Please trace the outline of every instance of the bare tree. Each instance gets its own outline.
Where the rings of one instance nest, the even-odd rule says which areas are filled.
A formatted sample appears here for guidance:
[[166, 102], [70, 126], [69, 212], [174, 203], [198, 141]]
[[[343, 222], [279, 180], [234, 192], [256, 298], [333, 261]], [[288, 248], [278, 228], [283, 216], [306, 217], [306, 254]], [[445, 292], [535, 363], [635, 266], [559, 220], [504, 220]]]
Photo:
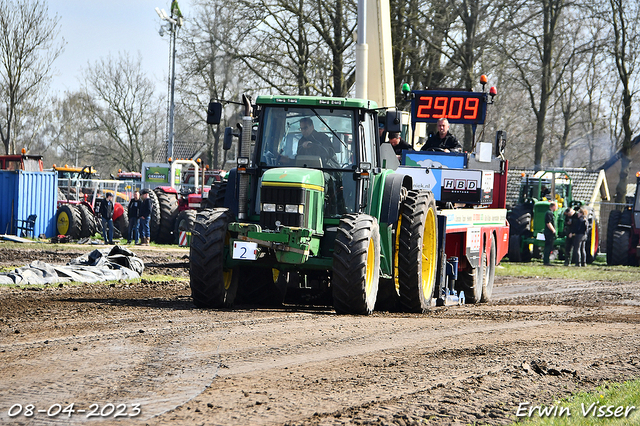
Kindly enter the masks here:
[[624, 131], [624, 137], [620, 151], [620, 159], [621, 165], [619, 181], [616, 188], [615, 200], [618, 204], [624, 202], [626, 194], [626, 188], [630, 165], [630, 154], [633, 138], [631, 120], [633, 98], [637, 89], [634, 85], [635, 81], [638, 77], [637, 72], [637, 67], [640, 63], [640, 5], [636, 2], [628, 2], [621, 0], [609, 0], [610, 9], [608, 15], [612, 34], [610, 48], [611, 56], [614, 61], [621, 86], [622, 127]]
[[2, 122], [0, 126], [0, 134], [6, 153], [15, 152], [14, 138], [16, 133], [16, 120], [23, 117], [19, 113], [21, 108], [34, 98], [47, 84], [51, 77], [53, 61], [63, 52], [63, 44], [55, 44], [59, 31], [58, 27], [59, 19], [57, 15], [53, 18], [49, 17], [46, 2], [39, 0], [0, 0], [0, 91], [3, 105]]
[[104, 159], [109, 166], [117, 166], [133, 170], [141, 170], [141, 162], [150, 157], [153, 141], [145, 139], [153, 123], [153, 116], [155, 101], [153, 84], [145, 75], [141, 68], [141, 58], [133, 59], [127, 54], [121, 54], [118, 59], [110, 57], [101, 59], [86, 69], [83, 74], [85, 92], [92, 101], [90, 105], [95, 130], [103, 134], [108, 143], [94, 146], [93, 151]]

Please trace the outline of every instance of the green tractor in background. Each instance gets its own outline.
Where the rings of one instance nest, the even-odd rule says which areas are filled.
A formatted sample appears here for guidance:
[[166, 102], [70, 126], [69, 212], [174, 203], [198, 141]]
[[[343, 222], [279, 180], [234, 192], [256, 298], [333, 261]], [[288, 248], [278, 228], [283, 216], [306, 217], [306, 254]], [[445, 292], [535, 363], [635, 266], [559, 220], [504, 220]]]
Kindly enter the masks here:
[[565, 228], [565, 212], [570, 206], [574, 209], [582, 207], [587, 209], [588, 230], [586, 246], [587, 258], [587, 263], [592, 263], [598, 254], [599, 240], [599, 231], [598, 222], [591, 207], [581, 201], [572, 199], [572, 180], [567, 172], [560, 170], [538, 171], [534, 176], [523, 176], [520, 186], [518, 204], [506, 214], [510, 225], [509, 247], [508, 256], [511, 262], [529, 262], [533, 258], [540, 258], [545, 245], [544, 234], [544, 217], [549, 208], [550, 201], [555, 200], [558, 204], [558, 209], [554, 212], [556, 224], [557, 237], [554, 243], [554, 250], [551, 254], [551, 260], [557, 258], [564, 259], [565, 253], [565, 243], [569, 230]]
[[[209, 196], [215, 207], [198, 212], [191, 242], [191, 286], [193, 302], [200, 308], [230, 307], [235, 303], [279, 305], [283, 302], [312, 305], [332, 305], [340, 314], [369, 314], [375, 309], [421, 312], [430, 306], [436, 283], [438, 235], [436, 205], [432, 192], [412, 190], [412, 178], [385, 167], [398, 162], [390, 144], [380, 144], [378, 133], [378, 107], [375, 102], [357, 99], [292, 96], [259, 96], [254, 104], [244, 95], [244, 114], [238, 135], [232, 128], [225, 129], [224, 148], [230, 149], [234, 136], [240, 139], [236, 168], [230, 171], [226, 180], [215, 185]], [[222, 105], [213, 102], [209, 105], [208, 124], [218, 124]], [[386, 111], [386, 127], [392, 132], [401, 125], [395, 111]], [[304, 135], [310, 123], [314, 127], [313, 137]]]

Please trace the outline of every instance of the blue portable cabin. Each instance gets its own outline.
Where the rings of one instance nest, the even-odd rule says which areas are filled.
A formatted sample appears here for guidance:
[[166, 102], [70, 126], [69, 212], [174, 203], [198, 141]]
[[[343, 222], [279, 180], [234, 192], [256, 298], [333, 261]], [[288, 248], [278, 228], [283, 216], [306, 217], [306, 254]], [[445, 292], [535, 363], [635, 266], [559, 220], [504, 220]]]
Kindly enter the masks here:
[[31, 172], [19, 170], [0, 171], [0, 234], [7, 234], [16, 235], [16, 220], [26, 220], [32, 214], [37, 215], [34, 228], [34, 237], [44, 234], [48, 239], [56, 235], [55, 221], [57, 198], [57, 174], [53, 172]]

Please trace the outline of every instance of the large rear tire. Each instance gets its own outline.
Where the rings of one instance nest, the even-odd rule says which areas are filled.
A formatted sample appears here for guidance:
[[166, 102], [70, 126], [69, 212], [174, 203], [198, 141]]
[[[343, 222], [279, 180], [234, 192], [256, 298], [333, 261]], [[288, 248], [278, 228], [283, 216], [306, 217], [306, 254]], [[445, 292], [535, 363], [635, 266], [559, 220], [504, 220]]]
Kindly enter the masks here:
[[56, 219], [56, 228], [58, 235], [66, 235], [73, 239], [79, 239], [82, 228], [82, 217], [79, 208], [71, 204], [63, 204], [58, 209]]
[[606, 252], [607, 264], [612, 266], [612, 256], [611, 256], [613, 248], [613, 236], [616, 229], [620, 221], [621, 217], [621, 212], [617, 210], [614, 210], [610, 212], [607, 224], [607, 231]]
[[178, 245], [181, 231], [192, 232], [194, 228], [197, 213], [196, 210], [182, 210], [178, 215], [175, 221], [174, 234], [174, 243]]
[[398, 303], [401, 310], [405, 312], [422, 312], [430, 308], [435, 286], [435, 281], [437, 266], [437, 217], [435, 200], [432, 193], [427, 191], [409, 191], [407, 196], [402, 205], [401, 216], [397, 240], [397, 254], [399, 298]]
[[508, 252], [509, 262], [522, 262], [521, 249], [521, 235], [510, 235], [509, 239]]
[[156, 240], [159, 243], [168, 244], [173, 242], [174, 238], [173, 234], [175, 221], [178, 214], [178, 202], [176, 194], [164, 192], [160, 189], [155, 189], [154, 191], [157, 197], [160, 211], [160, 218], [159, 231]]
[[497, 252], [495, 240], [492, 236], [491, 241], [490, 249], [488, 255], [483, 256], [483, 273], [482, 294], [480, 302], [485, 303], [490, 301], [492, 294], [493, 286], [495, 278], [495, 272]]
[[234, 270], [224, 268], [224, 261], [225, 245], [227, 241], [227, 227], [231, 217], [228, 209], [217, 209], [213, 210], [205, 210], [197, 214], [194, 230], [191, 241], [190, 254], [190, 285], [194, 304], [199, 308], [218, 308], [232, 306], [237, 284], [237, 276], [234, 280]]
[[370, 314], [374, 309], [378, 291], [380, 260], [380, 236], [377, 220], [371, 216], [364, 214], [347, 214], [341, 218], [335, 242], [333, 258], [333, 275], [331, 283], [334, 307], [337, 314], [354, 314], [363, 315]]
[[598, 255], [600, 242], [599, 237], [599, 224], [596, 218], [594, 216], [590, 221], [590, 227], [586, 243], [586, 264], [592, 264]]
[[613, 241], [613, 245], [610, 260], [611, 258], [611, 265], [629, 265], [629, 247], [631, 235], [629, 229], [625, 228], [619, 228], [614, 231], [612, 239]]
[[149, 197], [152, 201], [152, 208], [149, 222], [150, 232], [150, 239], [156, 242], [160, 231], [160, 222], [161, 218], [160, 213], [160, 207], [158, 197], [154, 191], [149, 191]]
[[224, 207], [224, 203], [226, 195], [227, 185], [227, 181], [219, 181], [221, 182], [216, 182], [212, 185], [208, 195], [207, 202], [207, 207], [211, 208], [218, 207]]
[[128, 212], [125, 208], [122, 214], [118, 218], [114, 220], [114, 224], [115, 238], [128, 238], [128, 231], [129, 223], [128, 216]]
[[96, 233], [97, 228], [96, 221], [99, 219], [95, 217], [93, 212], [90, 207], [84, 204], [79, 204], [77, 207], [79, 210], [81, 218], [81, 225], [80, 238], [91, 237]]

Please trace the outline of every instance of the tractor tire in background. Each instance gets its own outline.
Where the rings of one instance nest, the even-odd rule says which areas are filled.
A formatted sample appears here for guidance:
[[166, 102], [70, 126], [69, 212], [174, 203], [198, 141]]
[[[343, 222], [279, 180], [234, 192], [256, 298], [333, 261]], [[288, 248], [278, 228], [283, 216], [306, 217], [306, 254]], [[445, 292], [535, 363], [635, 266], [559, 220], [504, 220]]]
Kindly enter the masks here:
[[483, 255], [483, 272], [482, 293], [480, 302], [485, 303], [491, 301], [492, 291], [495, 278], [495, 274], [497, 251], [495, 240], [492, 236], [489, 253]]
[[82, 227], [82, 219], [80, 211], [77, 207], [71, 204], [63, 204], [58, 208], [56, 218], [56, 231], [58, 235], [66, 235], [73, 239], [79, 239]]
[[232, 306], [237, 288], [238, 280], [235, 276], [237, 271], [224, 269], [224, 253], [227, 240], [227, 227], [232, 218], [228, 209], [216, 209], [214, 210], [205, 210], [197, 214], [190, 246], [190, 284], [193, 301], [197, 308], [220, 308]]
[[164, 244], [168, 244], [173, 243], [174, 239], [173, 235], [175, 220], [178, 214], [178, 202], [176, 194], [168, 193], [165, 192], [160, 189], [155, 189], [154, 191], [157, 197], [160, 213], [160, 221], [158, 234], [156, 238], [156, 242]]
[[185, 231], [189, 232], [193, 231], [197, 214], [196, 210], [182, 210], [178, 215], [175, 221], [174, 237], [175, 235], [174, 243], [179, 245], [180, 232]]
[[530, 262], [532, 255], [531, 251], [528, 245], [521, 247], [522, 235], [512, 235], [509, 237], [508, 256], [510, 262]]
[[96, 221], [101, 220], [96, 217], [90, 207], [84, 204], [80, 204], [76, 206], [79, 209], [81, 217], [81, 226], [80, 237], [83, 238], [88, 237], [92, 237], [97, 231], [97, 226]]
[[114, 220], [114, 238], [124, 238], [129, 239], [128, 232], [129, 222], [128, 217], [128, 213], [126, 209], [124, 209], [122, 214], [118, 218]]
[[592, 217], [589, 222], [590, 222], [590, 227], [585, 246], [586, 246], [586, 264], [592, 264], [598, 255], [600, 242], [599, 237], [599, 224], [596, 218]]
[[156, 194], [153, 190], [149, 192], [149, 198], [152, 199], [152, 208], [151, 215], [149, 223], [150, 231], [150, 238], [152, 241], [156, 241], [160, 231], [160, 221], [161, 219], [159, 202]]
[[629, 247], [631, 235], [630, 230], [626, 228], [619, 228], [614, 231], [612, 239], [613, 243], [610, 259], [611, 261], [610, 265], [629, 265]]
[[435, 282], [437, 266], [437, 217], [435, 200], [432, 193], [427, 191], [409, 191], [402, 205], [400, 222], [396, 240], [397, 254], [399, 298], [398, 303], [400, 310], [406, 312], [422, 312], [430, 308], [435, 288]]
[[607, 264], [612, 265], [611, 255], [613, 248], [613, 235], [620, 221], [621, 215], [621, 211], [615, 210], [610, 212], [607, 224], [607, 229], [606, 252]]
[[354, 314], [363, 315], [370, 314], [374, 309], [378, 291], [380, 260], [380, 236], [377, 220], [371, 216], [364, 214], [346, 214], [340, 220], [334, 248], [333, 263], [333, 274], [331, 284], [334, 308], [337, 314]]
[[459, 292], [464, 290], [465, 299], [465, 303], [470, 304], [475, 304], [481, 301], [484, 273], [484, 267], [483, 263], [485, 260], [486, 254], [482, 249], [481, 258], [478, 267], [458, 272], [458, 278], [455, 282], [455, 290]]
[[516, 206], [508, 215], [508, 219], [510, 227], [510, 235], [522, 235], [529, 231], [531, 224], [532, 212], [531, 207], [527, 205], [522, 204]]
[[209, 208], [224, 207], [224, 203], [226, 194], [227, 186], [227, 181], [221, 181], [213, 183], [209, 192], [205, 208]]

